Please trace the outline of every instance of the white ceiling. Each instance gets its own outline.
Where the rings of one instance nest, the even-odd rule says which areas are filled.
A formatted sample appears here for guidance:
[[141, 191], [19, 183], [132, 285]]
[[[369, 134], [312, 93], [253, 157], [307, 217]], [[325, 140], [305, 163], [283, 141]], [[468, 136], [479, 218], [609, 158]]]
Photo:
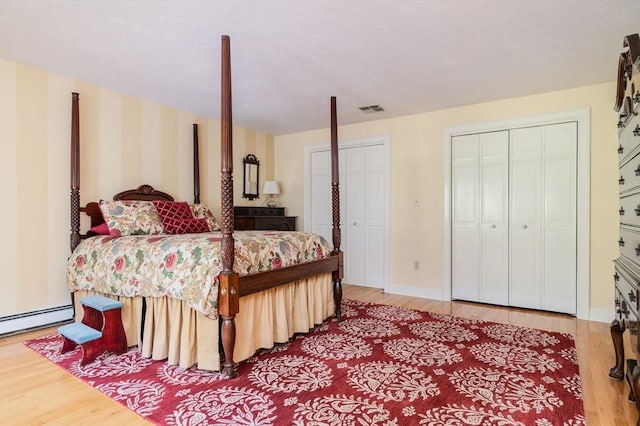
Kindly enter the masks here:
[[[0, 0], [0, 58], [25, 64], [114, 90], [211, 117], [219, 117], [220, 36], [227, 33], [231, 38], [234, 124], [276, 135], [329, 127], [329, 96], [337, 96], [340, 125], [431, 111], [452, 107], [612, 81], [617, 76], [617, 61], [624, 35], [640, 32], [640, 0], [181, 0]], [[357, 107], [379, 103], [386, 111], [365, 115]]]

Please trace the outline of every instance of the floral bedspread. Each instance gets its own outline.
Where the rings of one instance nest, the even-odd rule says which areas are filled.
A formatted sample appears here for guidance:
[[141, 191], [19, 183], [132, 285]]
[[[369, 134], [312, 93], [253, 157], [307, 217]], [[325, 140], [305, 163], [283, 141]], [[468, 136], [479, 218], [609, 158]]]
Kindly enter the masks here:
[[[171, 297], [186, 301], [190, 307], [212, 318], [217, 318], [218, 276], [222, 269], [221, 258], [221, 232], [197, 234], [167, 235], [141, 235], [117, 237], [97, 236], [83, 240], [69, 258], [66, 281], [70, 290], [90, 290], [121, 296]], [[255, 231], [235, 231], [234, 235], [235, 245], [234, 271], [242, 275], [269, 270], [322, 258], [330, 253], [331, 248], [325, 239], [319, 235], [301, 232]]]

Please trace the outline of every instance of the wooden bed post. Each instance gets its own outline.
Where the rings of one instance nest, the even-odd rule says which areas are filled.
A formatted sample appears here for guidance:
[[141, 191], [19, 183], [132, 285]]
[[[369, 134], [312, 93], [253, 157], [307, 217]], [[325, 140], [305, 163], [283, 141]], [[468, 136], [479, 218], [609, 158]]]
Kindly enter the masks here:
[[194, 180], [193, 184], [194, 188], [194, 203], [199, 205], [200, 201], [200, 181], [199, 158], [199, 149], [198, 128], [198, 124], [193, 123], [193, 160]]
[[339, 262], [338, 270], [333, 272], [333, 281], [334, 301], [336, 308], [336, 315], [339, 322], [341, 319], [341, 308], [342, 292], [341, 281], [343, 277], [343, 254], [340, 249], [341, 240], [340, 217], [339, 175], [337, 125], [336, 97], [332, 95], [331, 100], [331, 158], [332, 181], [332, 236], [334, 248], [332, 254], [338, 256]]
[[80, 242], [80, 197], [79, 193], [80, 185], [80, 158], [79, 135], [79, 94], [73, 91], [72, 96], [71, 135], [70, 158], [71, 163], [70, 166], [71, 173], [70, 180], [70, 221], [71, 225], [70, 244], [71, 251], [72, 253]]
[[224, 356], [222, 371], [230, 377], [238, 377], [237, 366], [233, 360], [236, 333], [235, 316], [239, 311], [239, 296], [238, 275], [233, 271], [234, 255], [233, 222], [234, 224], [233, 203], [232, 123], [231, 94], [230, 44], [229, 35], [222, 35], [221, 98], [221, 194], [222, 238], [221, 244], [223, 269], [219, 277], [219, 292], [218, 309], [222, 319], [221, 333]]

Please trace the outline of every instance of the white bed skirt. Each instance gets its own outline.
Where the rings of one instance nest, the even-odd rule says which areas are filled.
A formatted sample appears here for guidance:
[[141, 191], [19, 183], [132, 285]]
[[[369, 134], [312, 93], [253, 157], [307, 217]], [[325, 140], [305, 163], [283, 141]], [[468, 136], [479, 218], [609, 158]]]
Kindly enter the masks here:
[[[138, 346], [143, 356], [158, 360], [167, 360], [169, 364], [187, 368], [197, 364], [198, 369], [220, 371], [219, 332], [218, 319], [211, 319], [190, 308], [180, 300], [169, 298], [147, 298], [145, 319], [142, 325], [142, 297], [127, 298], [104, 294], [103, 295], [123, 302], [122, 317], [129, 346]], [[240, 298], [240, 311], [236, 316], [236, 339], [234, 351], [234, 361], [239, 362], [249, 358], [260, 348], [270, 348], [276, 343], [284, 343], [296, 333], [305, 333], [335, 313], [332, 277], [330, 272]], [[79, 300], [83, 297], [99, 293], [87, 291], [75, 291], [76, 320], [81, 320], [83, 313]]]

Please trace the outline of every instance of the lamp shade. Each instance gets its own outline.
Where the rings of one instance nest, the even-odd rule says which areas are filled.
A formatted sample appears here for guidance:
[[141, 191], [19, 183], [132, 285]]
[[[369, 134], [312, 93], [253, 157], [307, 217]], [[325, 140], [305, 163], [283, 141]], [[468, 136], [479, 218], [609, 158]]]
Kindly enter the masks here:
[[269, 181], [265, 181], [263, 189], [263, 194], [280, 194], [279, 184], [275, 181], [271, 181], [267, 180]]

